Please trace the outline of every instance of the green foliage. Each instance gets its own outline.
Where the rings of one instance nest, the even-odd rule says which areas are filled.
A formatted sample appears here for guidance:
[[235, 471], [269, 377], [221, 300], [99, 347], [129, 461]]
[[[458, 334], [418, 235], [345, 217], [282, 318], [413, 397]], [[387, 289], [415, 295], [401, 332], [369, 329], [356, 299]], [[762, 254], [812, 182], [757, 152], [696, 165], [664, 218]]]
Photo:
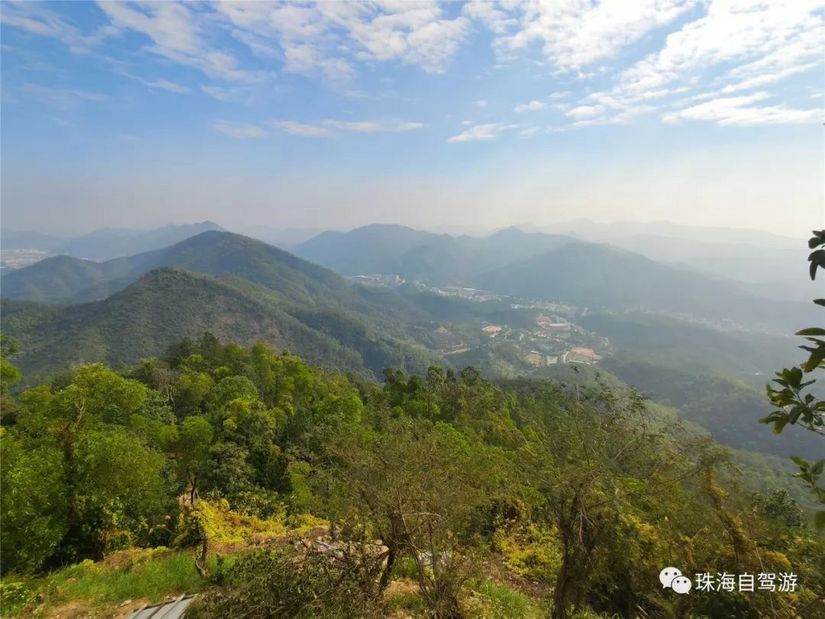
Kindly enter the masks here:
[[[825, 591], [821, 565], [825, 559], [825, 542], [810, 532], [804, 512], [788, 495], [744, 493], [724, 451], [702, 434], [663, 422], [663, 414], [617, 381], [597, 379], [565, 385], [543, 380], [487, 381], [472, 367], [459, 372], [432, 366], [423, 376], [388, 369], [383, 384], [359, 382], [261, 346], [225, 345], [209, 334], [176, 345], [164, 356], [120, 373], [99, 365], [80, 366], [56, 381], [30, 388], [13, 399], [16, 415], [2, 430], [2, 535], [4, 582], [4, 596], [28, 612], [40, 594], [51, 604], [89, 594], [116, 603], [116, 596], [163, 596], [183, 583], [188, 592], [205, 586], [196, 566], [215, 575], [212, 589], [195, 611], [205, 616], [380, 616], [401, 607], [435, 616], [535, 616], [552, 611], [556, 617], [641, 614], [793, 617]], [[675, 598], [659, 585], [658, 572], [667, 563], [686, 571], [797, 571], [805, 589], [777, 600], [765, 595]], [[198, 545], [197, 565], [189, 547], [171, 555], [168, 578], [141, 562], [124, 571], [110, 563], [140, 547]], [[80, 561], [78, 565], [38, 579], [56, 582], [54, 590], [28, 586], [29, 575]], [[257, 550], [218, 563], [215, 555], [252, 546]], [[156, 584], [140, 590], [135, 573]], [[808, 472], [814, 480], [822, 471], [813, 466]], [[81, 562], [106, 557], [101, 565]]]
[[475, 617], [496, 617], [502, 619], [538, 619], [546, 616], [546, 610], [536, 601], [523, 593], [508, 586], [497, 583], [491, 580], [484, 580], [469, 584], [474, 603], [468, 612], [468, 616]]
[[300, 618], [319, 617], [337, 618], [378, 616], [379, 602], [371, 572], [364, 573], [360, 565], [343, 556], [329, 556], [310, 547], [300, 552], [288, 547], [257, 551], [242, 557], [232, 566], [224, 577], [225, 587], [209, 593], [189, 610], [187, 615], [196, 619], [200, 617], [224, 617], [228, 619], [244, 617]]
[[196, 571], [189, 552], [172, 551], [164, 547], [148, 550], [129, 550], [116, 553], [102, 563], [87, 561], [58, 570], [42, 578], [15, 580], [7, 578], [0, 584], [0, 598], [4, 616], [31, 616], [38, 613], [45, 615], [64, 605], [75, 605], [76, 611], [88, 616], [111, 615], [117, 613], [121, 603], [128, 600], [159, 600], [185, 593], [197, 593], [209, 584]]
[[65, 464], [60, 451], [56, 445], [45, 442], [39, 445], [16, 436], [6, 429], [0, 429], [0, 473], [2, 526], [0, 530], [0, 544], [2, 548], [2, 565], [5, 571], [14, 568], [24, 571], [36, 570], [56, 552], [67, 530], [67, 502], [65, 494]]
[[[825, 438], [825, 400], [819, 398], [809, 390], [817, 379], [806, 379], [805, 375], [825, 368], [825, 329], [816, 327], [803, 329], [795, 334], [804, 338], [808, 343], [799, 347], [809, 354], [807, 359], [800, 367], [786, 368], [777, 373], [773, 382], [776, 386], [769, 384], [766, 388], [769, 401], [776, 409], [760, 421], [772, 424], [774, 433], [779, 434], [789, 425], [798, 424], [819, 436], [820, 439]], [[825, 488], [820, 483], [825, 467], [825, 458], [812, 463], [798, 456], [792, 456], [792, 460], [799, 468], [797, 475], [809, 488], [818, 503], [825, 506]], [[808, 245], [813, 250], [809, 256], [811, 280], [815, 279], [818, 268], [825, 268], [825, 230], [814, 231]], [[815, 514], [815, 523], [818, 528], [825, 529], [825, 509]], [[825, 300], [816, 298], [815, 303], [825, 307]]]

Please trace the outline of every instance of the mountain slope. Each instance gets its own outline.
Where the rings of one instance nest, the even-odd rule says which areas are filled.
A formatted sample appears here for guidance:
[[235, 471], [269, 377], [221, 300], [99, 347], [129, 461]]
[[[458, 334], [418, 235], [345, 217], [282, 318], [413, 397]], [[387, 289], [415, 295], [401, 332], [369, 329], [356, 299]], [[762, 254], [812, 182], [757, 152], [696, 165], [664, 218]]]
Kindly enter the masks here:
[[473, 281], [477, 286], [506, 294], [529, 298], [542, 299], [596, 309], [657, 311], [735, 324], [756, 325], [787, 331], [807, 321], [812, 314], [804, 304], [772, 302], [749, 295], [734, 282], [712, 278], [688, 269], [655, 262], [639, 254], [603, 245], [578, 242], [567, 244], [549, 252], [484, 273]]
[[72, 239], [57, 246], [55, 252], [89, 260], [101, 261], [123, 256], [127, 256], [163, 248], [206, 231], [220, 231], [224, 229], [210, 220], [198, 223], [179, 225], [172, 224], [159, 228], [147, 230], [123, 229], [103, 229]]
[[102, 301], [59, 308], [3, 300], [4, 332], [20, 340], [23, 353], [16, 359], [26, 376], [37, 376], [85, 362], [102, 361], [112, 364], [131, 364], [143, 358], [162, 354], [168, 346], [185, 338], [196, 338], [207, 330], [222, 339], [246, 344], [265, 342], [282, 349], [287, 349], [324, 366], [367, 376], [376, 374], [388, 366], [422, 370], [433, 360], [421, 351], [385, 335], [374, 333], [357, 318], [318, 307], [312, 313], [306, 308], [299, 317], [292, 315], [292, 308], [266, 288], [235, 278], [219, 279], [206, 275], [165, 268], [152, 271], [125, 289]]
[[549, 250], [572, 240], [568, 237], [538, 233], [528, 233], [515, 228], [508, 228], [483, 238], [428, 233], [400, 226], [371, 225], [345, 232], [324, 233], [295, 248], [297, 254], [346, 275], [377, 273], [394, 273], [408, 279], [439, 285], [465, 285], [470, 278], [484, 271]]
[[416, 248], [433, 243], [440, 238], [452, 238], [447, 235], [438, 235], [433, 233], [415, 230], [403, 226], [374, 224], [354, 229], [348, 232], [325, 232], [295, 247], [294, 251], [298, 256], [346, 275], [394, 272], [387, 269], [405, 253]]
[[17, 230], [3, 226], [0, 230], [0, 245], [4, 250], [17, 249], [37, 249], [46, 251], [50, 251], [66, 242], [66, 239], [60, 237], [29, 230]]
[[350, 288], [346, 281], [333, 273], [259, 241], [228, 232], [208, 231], [189, 238], [167, 248], [98, 263], [65, 256], [54, 257], [4, 275], [1, 282], [3, 298], [34, 301], [71, 303], [102, 299], [127, 285], [151, 270], [162, 267], [172, 267], [216, 275], [231, 275], [244, 278], [280, 292], [285, 296], [307, 300], [318, 294], [324, 294], [328, 300], [349, 295]]

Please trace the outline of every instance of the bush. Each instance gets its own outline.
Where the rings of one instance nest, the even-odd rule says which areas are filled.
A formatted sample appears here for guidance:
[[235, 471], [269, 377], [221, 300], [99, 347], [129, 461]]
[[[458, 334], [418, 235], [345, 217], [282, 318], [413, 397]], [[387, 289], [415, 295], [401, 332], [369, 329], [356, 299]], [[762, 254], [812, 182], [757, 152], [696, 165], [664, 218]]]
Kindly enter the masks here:
[[237, 560], [222, 578], [225, 586], [210, 592], [190, 609], [186, 615], [194, 619], [213, 617], [227, 618], [326, 617], [335, 618], [380, 616], [380, 593], [376, 584], [380, 565], [378, 560], [363, 559], [364, 553], [351, 552], [351, 546], [344, 546], [332, 553], [324, 553], [314, 547], [297, 549], [288, 546], [256, 551]]

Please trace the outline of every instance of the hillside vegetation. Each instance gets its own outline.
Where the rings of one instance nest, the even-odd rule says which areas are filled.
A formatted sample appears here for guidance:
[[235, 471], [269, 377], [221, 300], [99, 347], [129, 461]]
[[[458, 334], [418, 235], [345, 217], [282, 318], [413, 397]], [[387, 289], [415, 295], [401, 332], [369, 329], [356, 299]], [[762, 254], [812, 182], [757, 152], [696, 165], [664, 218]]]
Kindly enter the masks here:
[[23, 346], [19, 362], [26, 373], [41, 376], [86, 362], [102, 361], [114, 365], [135, 363], [144, 358], [160, 355], [171, 343], [209, 331], [225, 339], [248, 344], [265, 341], [281, 349], [292, 351], [316, 363], [365, 376], [374, 376], [390, 365], [421, 371], [433, 358], [424, 350], [368, 328], [363, 321], [337, 309], [326, 306], [314, 308], [291, 301], [303, 297], [302, 290], [292, 290], [289, 302], [269, 289], [238, 279], [217, 279], [211, 276], [170, 269], [157, 269], [125, 289], [104, 300], [57, 309], [29, 304], [3, 301], [4, 332], [19, 339]]
[[[120, 374], [97, 363], [77, 368], [69, 375], [11, 396], [10, 386], [19, 376], [4, 358], [2, 435], [3, 590], [21, 615], [80, 596], [92, 586], [89, 574], [76, 570], [77, 585], [59, 584], [60, 598], [39, 594], [43, 572], [85, 560], [100, 560], [130, 548], [172, 547], [186, 549], [201, 580], [176, 567], [194, 590], [207, 587], [192, 614], [205, 617], [384, 616], [396, 609], [423, 616], [614, 616], [637, 612], [652, 616], [816, 616], [824, 589], [825, 541], [811, 530], [802, 511], [786, 493], [753, 494], [739, 489], [725, 451], [703, 437], [689, 438], [671, 429], [635, 393], [598, 383], [565, 387], [552, 381], [523, 379], [496, 386], [469, 368], [457, 374], [434, 366], [420, 376], [389, 369], [382, 385], [327, 372], [260, 345], [245, 348], [206, 336], [174, 346], [159, 360], [148, 360]], [[796, 572], [801, 587], [784, 593], [722, 591], [681, 596], [661, 587], [658, 576], [663, 565], [678, 565], [685, 572]], [[172, 582], [151, 592], [132, 583], [119, 590], [153, 597]], [[253, 539], [252, 528], [261, 532], [258, 545], [231, 546], [231, 539]], [[232, 527], [247, 527], [246, 533], [232, 535]]]

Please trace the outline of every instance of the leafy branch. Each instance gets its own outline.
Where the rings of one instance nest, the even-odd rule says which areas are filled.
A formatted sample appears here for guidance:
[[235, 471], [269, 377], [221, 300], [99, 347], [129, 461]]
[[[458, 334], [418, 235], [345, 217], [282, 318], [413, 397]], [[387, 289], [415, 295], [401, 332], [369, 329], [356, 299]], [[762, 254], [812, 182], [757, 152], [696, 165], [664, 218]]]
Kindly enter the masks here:
[[[806, 381], [806, 375], [825, 367], [825, 328], [811, 327], [797, 331], [796, 336], [804, 337], [807, 343], [799, 347], [808, 353], [808, 359], [798, 367], [786, 368], [776, 374], [777, 378], [766, 386], [768, 400], [777, 408], [761, 420], [762, 423], [772, 424], [774, 433], [780, 434], [787, 425], [799, 424], [818, 435], [825, 436], [825, 400], [820, 400], [810, 392], [806, 392], [817, 380], [812, 378]], [[812, 463], [798, 457], [791, 457], [800, 469], [796, 476], [806, 483], [819, 503], [825, 505], [825, 489], [819, 484], [825, 467], [825, 459]], [[818, 269], [825, 271], [825, 230], [813, 231], [813, 235], [808, 242], [808, 247], [812, 250], [808, 257], [810, 278], [815, 280]], [[814, 517], [817, 528], [825, 528], [825, 510], [819, 510]], [[825, 299], [814, 299], [817, 305], [825, 307]]]

